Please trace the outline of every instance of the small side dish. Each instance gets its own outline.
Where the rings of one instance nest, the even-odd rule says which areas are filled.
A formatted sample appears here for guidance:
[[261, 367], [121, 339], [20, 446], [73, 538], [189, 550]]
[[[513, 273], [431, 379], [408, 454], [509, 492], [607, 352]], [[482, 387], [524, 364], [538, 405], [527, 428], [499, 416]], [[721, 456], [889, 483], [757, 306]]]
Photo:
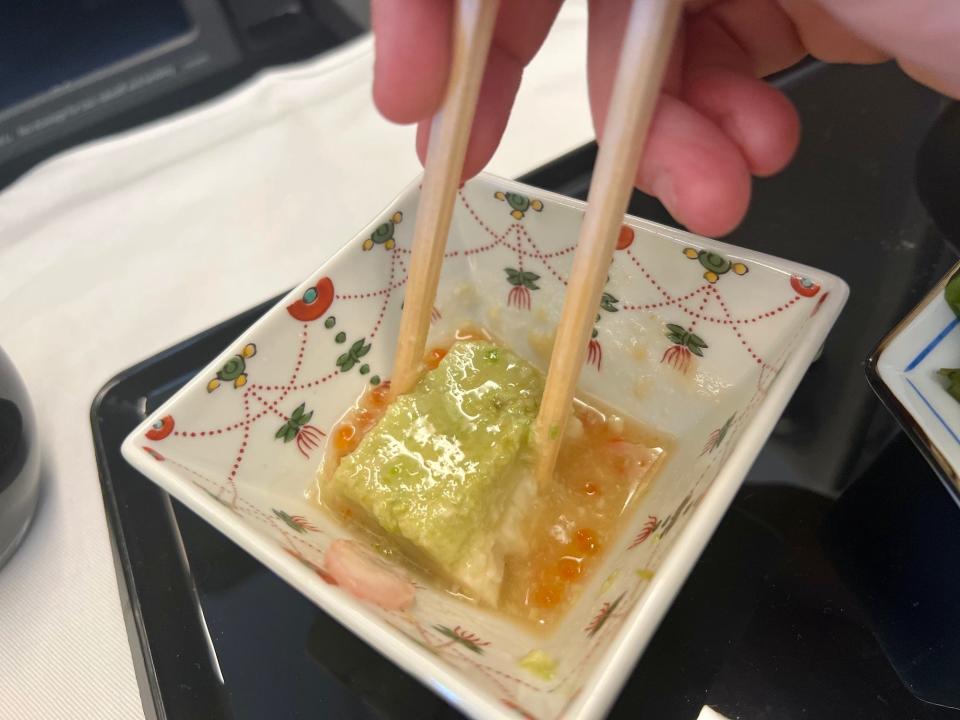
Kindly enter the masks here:
[[[377, 422], [389, 412], [386, 386], [394, 361], [419, 193], [416, 179], [389, 207], [152, 415], [123, 443], [124, 457], [364, 640], [474, 719], [501, 720], [524, 714], [543, 719], [592, 720], [604, 716], [729, 504], [844, 303], [848, 287], [828, 273], [633, 218], [625, 219], [582, 372], [579, 398], [549, 494], [523, 495], [524, 434], [535, 400], [520, 395], [543, 381], [521, 367], [489, 375], [517, 383], [505, 406], [483, 408], [493, 418], [510, 409], [503, 428], [517, 438], [506, 459], [471, 443], [484, 435], [467, 432], [468, 448], [484, 466], [467, 496], [491, 513], [483, 525], [449, 524], [431, 533], [408, 509], [381, 509], [357, 478], [342, 478], [340, 511], [319, 505], [314, 479], [327, 449], [331, 471], [373, 439]], [[458, 195], [423, 365], [427, 373], [446, 370], [490, 350], [546, 368], [583, 217], [584, 203], [504, 179], [483, 175], [465, 184]], [[960, 348], [957, 343], [924, 370], [934, 392], [960, 417], [960, 405], [945, 393], [935, 370], [956, 364]], [[485, 554], [476, 561], [444, 546], [447, 537], [476, 537]], [[511, 553], [511, 515], [526, 505], [521, 551]], [[406, 535], [382, 527], [377, 517], [404, 523]], [[455, 406], [440, 397], [429, 405], [431, 412]], [[956, 319], [941, 300], [937, 304], [948, 317], [932, 334]], [[503, 577], [487, 577], [477, 568], [501, 568]], [[513, 482], [494, 489], [484, 484], [492, 477]], [[459, 491], [446, 499], [455, 513]]]
[[868, 379], [877, 394], [940, 477], [956, 502], [960, 502], [960, 377], [960, 264], [958, 262], [911, 312], [883, 338], [867, 360], [866, 369]]

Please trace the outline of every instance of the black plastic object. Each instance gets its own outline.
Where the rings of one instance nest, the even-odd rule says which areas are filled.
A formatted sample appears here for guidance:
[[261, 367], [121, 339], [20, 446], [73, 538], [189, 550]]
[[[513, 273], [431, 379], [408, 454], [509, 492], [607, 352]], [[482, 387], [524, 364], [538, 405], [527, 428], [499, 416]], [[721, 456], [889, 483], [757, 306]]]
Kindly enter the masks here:
[[38, 502], [40, 483], [40, 457], [36, 422], [26, 389], [16, 369], [8, 357], [0, 349], [0, 569], [12, 555], [26, 533]]
[[955, 248], [960, 248], [960, 161], [960, 103], [955, 102], [950, 104], [932, 127], [918, 153], [917, 170], [917, 184], [919, 195], [933, 220]]
[[824, 532], [829, 553], [845, 584], [861, 601], [864, 614], [906, 686], [918, 696], [930, 702], [960, 708], [960, 576], [957, 572], [957, 559], [960, 555], [960, 510], [943, 500], [943, 493], [930, 472], [921, 472], [907, 436], [900, 436], [876, 461], [868, 474], [850, 488], [828, 513]]
[[[811, 369], [722, 524], [636, 668], [610, 717], [694, 720], [706, 703], [732, 718], [791, 720], [795, 718], [853, 719], [960, 718], [960, 713], [928, 704], [910, 693], [923, 687], [923, 667], [905, 685], [903, 645], [882, 639], [912, 632], [907, 615], [875, 613], [860, 584], [846, 580], [835, 549], [824, 544], [824, 524], [841, 493], [869, 468], [898, 432], [863, 380], [862, 361], [876, 343], [948, 268], [952, 254], [918, 200], [913, 183], [915, 152], [941, 107], [942, 99], [905, 79], [892, 65], [868, 68], [811, 65], [777, 79], [799, 106], [806, 133], [797, 159], [783, 175], [757, 183], [750, 215], [730, 241], [830, 270], [849, 281], [853, 294], [819, 361]], [[103, 389], [92, 410], [97, 454], [135, 658], [148, 712], [161, 717], [246, 718], [279, 717], [459, 718], [447, 704], [369, 648], [233, 544], [130, 468], [119, 455], [119, 444], [132, 428], [249, 326], [267, 304], [188, 341], [120, 375]], [[524, 178], [534, 185], [580, 197], [586, 192], [595, 155], [591, 146]], [[907, 483], [927, 483], [917, 499], [959, 510], [912, 447], [895, 445]], [[637, 193], [631, 212], [670, 223], [659, 204]], [[848, 514], [852, 522], [870, 523], [870, 505]], [[882, 583], [884, 568], [872, 566], [872, 586]], [[891, 550], [910, 533], [889, 536]], [[843, 501], [857, 502], [853, 489]]]
[[[301, 0], [60, 0], [44, 2], [0, 1], [0, 190], [34, 166], [58, 152], [194, 107], [232, 89], [266, 68], [307, 60], [361, 35], [368, 27], [367, 0], [310, 0], [308, 8]], [[58, 86], [45, 95], [29, 98], [9, 109], [3, 105], [50, 87], [51, 82]]]

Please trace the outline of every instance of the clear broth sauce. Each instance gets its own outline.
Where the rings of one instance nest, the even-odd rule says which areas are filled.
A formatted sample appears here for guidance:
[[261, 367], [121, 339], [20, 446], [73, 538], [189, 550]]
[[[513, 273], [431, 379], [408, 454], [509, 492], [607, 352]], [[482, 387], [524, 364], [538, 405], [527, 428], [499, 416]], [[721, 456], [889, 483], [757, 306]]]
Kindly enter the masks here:
[[[578, 401], [561, 446], [553, 484], [536, 498], [526, 521], [527, 553], [507, 557], [498, 610], [539, 627], [548, 627], [571, 606], [605, 553], [618, 537], [620, 522], [648, 487], [662, 461], [668, 443], [665, 438], [611, 412]], [[368, 390], [332, 430], [324, 462], [323, 476], [331, 472], [343, 457], [351, 453], [384, 413], [389, 403], [389, 383], [384, 383]], [[432, 579], [422, 568], [412, 565], [388, 538], [365, 526], [363, 530], [376, 534], [374, 546], [385, 555], [403, 559], [417, 574]], [[441, 345], [426, 352], [423, 371], [435, 369], [447, 352]], [[458, 332], [454, 340], [489, 338], [483, 333], [468, 329]], [[330, 507], [346, 523], [354, 522], [349, 509]]]

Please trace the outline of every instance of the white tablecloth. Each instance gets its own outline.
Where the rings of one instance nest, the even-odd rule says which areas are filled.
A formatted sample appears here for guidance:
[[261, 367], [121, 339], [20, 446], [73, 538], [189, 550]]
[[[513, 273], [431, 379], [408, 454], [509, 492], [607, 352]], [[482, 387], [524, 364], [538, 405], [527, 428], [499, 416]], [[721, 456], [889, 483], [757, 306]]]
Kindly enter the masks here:
[[[274, 72], [213, 103], [173, 119], [57, 157], [0, 194], [0, 344], [20, 368], [36, 405], [44, 456], [44, 485], [38, 515], [23, 547], [0, 573], [0, 718], [143, 718], [143, 711], [131, 661], [87, 417], [96, 391], [115, 373], [298, 282], [372, 219], [418, 171], [411, 128], [392, 126], [377, 116], [370, 99], [372, 47], [369, 37], [305, 65]], [[585, 82], [585, 10], [582, 2], [567, 2], [546, 46], [529, 69], [504, 142], [489, 169], [514, 177], [591, 139]]]

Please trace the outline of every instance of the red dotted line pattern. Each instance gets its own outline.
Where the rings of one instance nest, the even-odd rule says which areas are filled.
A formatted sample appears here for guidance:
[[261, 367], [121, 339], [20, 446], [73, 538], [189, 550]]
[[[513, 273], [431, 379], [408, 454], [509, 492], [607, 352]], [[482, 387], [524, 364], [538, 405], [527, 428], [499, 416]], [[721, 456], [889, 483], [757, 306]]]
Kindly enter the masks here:
[[[547, 269], [562, 285], [567, 286], [567, 281], [547, 260], [573, 252], [576, 246], [571, 246], [552, 253], [544, 253], [531, 237], [524, 226], [519, 223], [513, 222], [500, 236], [483, 221], [463, 194], [460, 192], [460, 200], [469, 213], [482, 229], [493, 238], [494, 242], [464, 252], [464, 255], [479, 254], [487, 251], [501, 244], [511, 249], [520, 256], [531, 257], [541, 262]], [[516, 233], [518, 243], [525, 240], [533, 250], [532, 254], [526, 251], [520, 245], [514, 246], [505, 242], [512, 231]]]
[[[378, 317], [372, 330], [369, 335], [370, 341], [375, 338], [381, 326], [390, 302], [392, 296], [392, 292], [385, 295], [379, 311]], [[399, 258], [397, 254], [391, 252], [391, 258], [388, 282], [388, 287], [393, 286], [397, 263]], [[406, 283], [406, 275], [405, 273], [404, 286]]]

